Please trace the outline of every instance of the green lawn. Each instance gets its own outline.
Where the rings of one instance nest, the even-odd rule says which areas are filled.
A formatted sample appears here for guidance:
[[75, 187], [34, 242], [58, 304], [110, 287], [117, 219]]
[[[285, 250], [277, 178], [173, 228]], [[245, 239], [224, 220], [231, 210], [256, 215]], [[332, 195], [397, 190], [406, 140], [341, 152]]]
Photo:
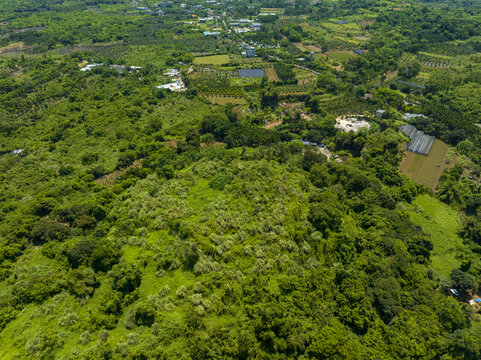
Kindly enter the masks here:
[[203, 64], [220, 65], [229, 63], [230, 60], [229, 55], [212, 55], [214, 56], [196, 57], [194, 60], [194, 64]]
[[440, 276], [449, 276], [452, 270], [459, 267], [461, 261], [455, 256], [462, 251], [464, 246], [461, 238], [458, 233], [461, 226], [461, 221], [458, 212], [440, 201], [429, 195], [421, 195], [416, 198], [411, 205], [407, 208], [409, 216], [414, 223], [422, 227], [423, 231], [430, 236], [432, 242], [434, 247], [431, 257], [432, 267]]
[[356, 55], [351, 51], [337, 51], [335, 52], [328, 52], [328, 55], [334, 59], [335, 60], [342, 62], [347, 62], [349, 59], [354, 57]]

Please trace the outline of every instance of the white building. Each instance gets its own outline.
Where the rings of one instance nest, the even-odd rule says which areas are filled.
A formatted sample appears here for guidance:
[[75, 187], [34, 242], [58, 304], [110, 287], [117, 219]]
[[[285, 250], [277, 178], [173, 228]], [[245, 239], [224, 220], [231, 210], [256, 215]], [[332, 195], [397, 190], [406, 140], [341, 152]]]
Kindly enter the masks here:
[[185, 85], [181, 79], [177, 79], [172, 82], [173, 83], [157, 86], [158, 89], [167, 89], [174, 92], [182, 92], [187, 90], [185, 86]]
[[90, 71], [93, 68], [98, 66], [102, 66], [104, 64], [102, 63], [92, 63], [94, 64], [89, 64], [79, 70], [84, 72], [86, 71]]
[[163, 74], [170, 77], [176, 77], [180, 76], [180, 70], [174, 69], [167, 69], [167, 71]]

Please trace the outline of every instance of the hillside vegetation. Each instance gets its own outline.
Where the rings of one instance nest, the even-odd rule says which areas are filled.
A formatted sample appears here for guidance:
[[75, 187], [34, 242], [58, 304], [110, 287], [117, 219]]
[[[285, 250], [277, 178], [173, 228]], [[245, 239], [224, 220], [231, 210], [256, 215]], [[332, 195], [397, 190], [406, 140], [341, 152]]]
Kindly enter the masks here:
[[[293, 1], [168, 2], [8, 0], [0, 2], [0, 359], [200, 359], [406, 359], [473, 360], [481, 359], [481, 309], [474, 300], [481, 299], [481, 115], [479, 108], [481, 77], [481, 9], [470, 2], [340, 1]], [[408, 123], [437, 139], [428, 157], [405, 152], [406, 137], [399, 127]], [[242, 56], [245, 46], [255, 47], [256, 57]]]

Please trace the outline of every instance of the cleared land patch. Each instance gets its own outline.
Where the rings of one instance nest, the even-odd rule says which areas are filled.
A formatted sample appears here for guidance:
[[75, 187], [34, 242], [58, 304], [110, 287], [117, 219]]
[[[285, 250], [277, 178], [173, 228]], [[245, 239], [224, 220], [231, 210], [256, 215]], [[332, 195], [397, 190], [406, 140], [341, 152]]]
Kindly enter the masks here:
[[313, 45], [305, 45], [305, 46], [308, 50], [313, 52], [316, 53], [321, 53], [322, 51], [322, 49], [317, 46]]
[[276, 70], [273, 68], [269, 68], [265, 69], [267, 77], [268, 77], [268, 81], [280, 81], [280, 79], [278, 75]]
[[0, 54], [4, 54], [21, 53], [31, 48], [26, 46], [25, 46], [24, 42], [17, 42], [4, 47], [1, 47], [0, 50]]
[[221, 105], [232, 104], [239, 105], [243, 105], [247, 104], [247, 102], [244, 98], [240, 97], [230, 97], [212, 96], [208, 96], [209, 101], [213, 103]]
[[419, 195], [406, 209], [411, 220], [417, 225], [421, 226], [424, 232], [429, 235], [433, 244], [433, 250], [431, 256], [431, 260], [432, 268], [442, 276], [448, 277], [453, 269], [459, 268], [461, 261], [455, 256], [462, 251], [464, 246], [463, 242], [458, 233], [461, 227], [461, 221], [458, 212], [447, 205], [428, 195]]
[[334, 59], [335, 60], [342, 62], [347, 62], [349, 59], [354, 57], [355, 56], [353, 52], [351, 51], [329, 51], [331, 52], [327, 52], [328, 56]]
[[228, 55], [212, 55], [214, 56], [196, 57], [194, 60], [194, 64], [205, 64], [220, 65], [229, 63], [230, 59]]
[[440, 175], [444, 169], [450, 167], [450, 165], [445, 163], [446, 156], [448, 152], [448, 148], [446, 144], [436, 139], [428, 156], [421, 155], [408, 152], [407, 151], [401, 163], [400, 168], [401, 172], [406, 175], [412, 180], [434, 190], [439, 180]]

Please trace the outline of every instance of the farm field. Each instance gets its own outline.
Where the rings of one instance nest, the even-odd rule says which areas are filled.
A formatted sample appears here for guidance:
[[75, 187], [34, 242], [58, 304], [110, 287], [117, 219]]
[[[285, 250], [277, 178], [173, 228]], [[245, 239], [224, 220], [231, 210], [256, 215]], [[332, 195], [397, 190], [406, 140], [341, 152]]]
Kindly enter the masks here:
[[237, 105], [245, 105], [248, 103], [247, 102], [244, 98], [240, 97], [232, 97], [212, 96], [207, 96], [207, 99], [211, 102], [220, 105], [232, 104]]
[[315, 45], [305, 45], [305, 46], [308, 50], [313, 52], [316, 53], [321, 53], [322, 51], [323, 50], [319, 47]]
[[310, 51], [308, 47], [299, 42], [295, 43], [292, 44], [297, 47], [300, 51], [304, 52], [305, 51]]
[[342, 62], [345, 62], [354, 57], [356, 55], [351, 51], [329, 51], [331, 52], [327, 52], [328, 56], [329, 56], [335, 60]]
[[212, 55], [214, 56], [196, 57], [194, 60], [194, 64], [206, 64], [217, 65], [221, 65], [229, 63], [230, 60], [229, 55]]
[[280, 79], [275, 69], [273, 68], [267, 68], [266, 70], [265, 68], [266, 74], [267, 76], [269, 81], [280, 81]]
[[294, 71], [296, 75], [296, 79], [298, 80], [298, 85], [308, 85], [314, 83], [316, 78], [314, 74], [308, 71], [302, 69], [296, 68], [295, 67]]
[[401, 163], [400, 168], [401, 172], [407, 175], [410, 179], [429, 188], [434, 190], [437, 184], [442, 171], [450, 165], [444, 163], [448, 150], [447, 145], [437, 139], [436, 138], [428, 156], [425, 156], [408, 152], [407, 151]]
[[432, 268], [442, 276], [448, 277], [452, 270], [459, 267], [461, 262], [455, 255], [461, 252], [464, 246], [463, 242], [458, 233], [462, 226], [458, 212], [429, 195], [421, 195], [414, 200], [411, 205], [407, 205], [407, 212], [411, 220], [417, 225], [421, 226], [424, 232], [429, 235], [433, 244], [433, 250], [431, 258]]
[[260, 8], [260, 12], [265, 13], [269, 13], [284, 14], [285, 9], [283, 8]]

